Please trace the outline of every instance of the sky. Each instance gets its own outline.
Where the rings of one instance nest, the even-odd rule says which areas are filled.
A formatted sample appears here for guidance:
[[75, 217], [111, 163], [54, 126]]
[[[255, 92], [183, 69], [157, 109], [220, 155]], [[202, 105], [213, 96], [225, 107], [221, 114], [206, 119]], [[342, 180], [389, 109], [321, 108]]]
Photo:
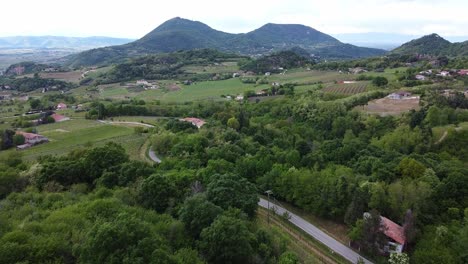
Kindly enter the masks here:
[[215, 29], [231, 33], [247, 33], [267, 23], [290, 23], [307, 25], [328, 34], [379, 32], [404, 34], [421, 36], [432, 33], [437, 33], [444, 37], [459, 36], [468, 36], [468, 0], [351, 0], [238, 0], [234, 1], [212, 0], [191, 0], [187, 1], [175, 0], [162, 1], [154, 0], [81, 0], [77, 1], [57, 0], [23, 0], [21, 1], [2, 1], [0, 8], [0, 37], [9, 36], [34, 36], [49, 35], [82, 37], [91, 36], [104, 36], [130, 38], [140, 38], [168, 19], [179, 17], [200, 21]]

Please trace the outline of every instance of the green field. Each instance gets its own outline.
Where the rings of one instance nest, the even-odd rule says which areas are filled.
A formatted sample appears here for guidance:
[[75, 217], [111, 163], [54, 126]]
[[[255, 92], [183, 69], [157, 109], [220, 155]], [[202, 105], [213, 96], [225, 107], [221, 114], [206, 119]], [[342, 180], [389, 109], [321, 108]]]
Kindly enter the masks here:
[[[26, 160], [33, 160], [42, 155], [62, 155], [67, 153], [71, 150], [79, 148], [89, 144], [96, 146], [104, 144], [111, 141], [121, 144], [127, 151], [131, 158], [138, 158], [139, 150], [146, 140], [146, 136], [134, 133], [134, 129], [130, 127], [103, 124], [90, 120], [72, 120], [66, 122], [44, 125], [37, 127], [38, 133], [49, 138], [50, 142], [32, 147], [21, 152]], [[17, 150], [12, 149], [0, 152], [0, 157], [6, 155]]]
[[284, 74], [276, 74], [267, 78], [272, 82], [289, 83], [310, 84], [320, 82], [326, 83], [328, 82], [348, 80], [352, 80], [356, 77], [334, 71], [316, 71], [314, 70], [308, 71], [304, 69], [296, 69], [288, 71]]

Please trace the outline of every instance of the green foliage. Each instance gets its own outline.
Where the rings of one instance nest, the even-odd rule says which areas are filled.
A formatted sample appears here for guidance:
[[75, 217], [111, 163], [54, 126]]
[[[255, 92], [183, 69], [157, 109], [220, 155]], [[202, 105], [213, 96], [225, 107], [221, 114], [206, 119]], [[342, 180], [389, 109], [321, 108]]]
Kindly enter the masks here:
[[384, 86], [388, 84], [388, 79], [384, 77], [378, 76], [372, 79], [372, 84], [378, 87], [380, 87]]
[[85, 236], [85, 240], [80, 249], [80, 259], [87, 263], [176, 263], [170, 256], [168, 249], [164, 244], [161, 237], [156, 234], [151, 230], [151, 226], [133, 216], [125, 214], [121, 214], [110, 221], [102, 222], [98, 221]]
[[292, 252], [285, 252], [280, 256], [278, 264], [296, 264], [300, 263], [300, 261], [296, 254]]
[[227, 122], [227, 126], [235, 130], [238, 130], [240, 128], [240, 124], [238, 120], [234, 117], [231, 117]]
[[179, 214], [179, 218], [184, 224], [187, 230], [193, 237], [198, 238], [200, 234], [203, 229], [210, 226], [211, 224], [222, 211], [220, 207], [215, 205], [207, 200], [206, 196], [202, 194], [198, 194], [194, 196], [187, 198], [181, 208]]
[[245, 71], [250, 71], [262, 74], [267, 72], [274, 73], [278, 73], [282, 71], [281, 68], [286, 69], [294, 68], [303, 67], [311, 63], [310, 59], [303, 57], [292, 51], [283, 51], [265, 56], [256, 60], [252, 60], [247, 62], [243, 62], [243, 64], [240, 64], [240, 68]]
[[175, 192], [175, 186], [168, 177], [156, 174], [144, 179], [138, 191], [138, 200], [140, 204], [147, 208], [155, 210], [159, 212], [164, 212], [169, 206], [172, 199], [171, 198]]
[[231, 207], [240, 209], [252, 218], [254, 216], [257, 208], [258, 199], [256, 186], [249, 182], [244, 178], [242, 178], [235, 174], [226, 174], [224, 175], [215, 175], [207, 188], [207, 196], [208, 200], [226, 210]]
[[211, 263], [243, 263], [247, 262], [253, 254], [252, 244], [254, 241], [254, 235], [249, 230], [246, 221], [227, 214], [222, 214], [208, 227], [203, 230], [200, 236], [199, 248], [203, 253], [206, 259]]

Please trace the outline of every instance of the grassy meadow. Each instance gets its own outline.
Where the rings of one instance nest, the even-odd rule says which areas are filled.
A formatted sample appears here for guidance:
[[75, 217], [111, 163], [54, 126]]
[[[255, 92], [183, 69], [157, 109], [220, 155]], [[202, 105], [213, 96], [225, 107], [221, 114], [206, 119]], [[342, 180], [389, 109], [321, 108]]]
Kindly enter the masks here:
[[[44, 125], [37, 127], [38, 133], [48, 138], [50, 142], [32, 147], [21, 152], [25, 160], [33, 160], [42, 155], [63, 155], [67, 153], [71, 150], [91, 145], [94, 146], [99, 146], [111, 141], [122, 144], [131, 158], [138, 158], [140, 149], [146, 140], [146, 136], [134, 133], [134, 128], [120, 125], [116, 125], [102, 124], [92, 120], [77, 119], [63, 122]], [[16, 152], [15, 148], [9, 150], [0, 152], [0, 157], [7, 155], [11, 152]]]

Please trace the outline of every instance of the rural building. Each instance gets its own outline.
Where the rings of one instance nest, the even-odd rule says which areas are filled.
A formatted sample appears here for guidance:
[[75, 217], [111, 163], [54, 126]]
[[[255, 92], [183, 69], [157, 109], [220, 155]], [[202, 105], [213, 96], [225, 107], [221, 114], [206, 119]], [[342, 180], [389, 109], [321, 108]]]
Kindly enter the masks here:
[[265, 90], [261, 90], [257, 92], [256, 93], [257, 96], [263, 96], [267, 95], [267, 90], [263, 89]]
[[70, 120], [70, 118], [65, 116], [54, 113], [54, 114], [51, 115], [51, 116], [55, 121], [56, 122], [62, 122]]
[[204, 120], [196, 118], [191, 118], [190, 117], [186, 118], [180, 119], [180, 121], [184, 121], [192, 123], [195, 126], [197, 126], [197, 128], [201, 128], [206, 122]]
[[[387, 218], [380, 215], [380, 230], [388, 239], [387, 245], [380, 245], [380, 249], [384, 253], [402, 253], [406, 243], [406, 238], [404, 232], [404, 228]], [[371, 218], [370, 213], [366, 212], [363, 216], [365, 222]]]
[[19, 145], [17, 146], [17, 150], [21, 150], [26, 149], [38, 144], [45, 143], [49, 141], [48, 138], [38, 134], [30, 133], [19, 131], [16, 132], [17, 135], [21, 135], [25, 138], [25, 142], [23, 145]]
[[236, 98], [237, 101], [241, 101], [244, 100], [244, 96], [242, 95], [238, 95]]
[[397, 224], [389, 219], [385, 217], [381, 217], [381, 221], [384, 231], [385, 236], [387, 236], [390, 240], [386, 246], [384, 246], [384, 251], [387, 253], [401, 253], [403, 250], [406, 243], [406, 240], [403, 227]]
[[446, 77], [450, 76], [450, 73], [447, 71], [441, 71], [439, 75], [438, 73], [439, 76]]
[[418, 80], [419, 80], [423, 81], [427, 79], [426, 78], [424, 75], [417, 75], [414, 77]]
[[358, 74], [363, 73], [368, 71], [360, 67], [355, 67], [357, 68], [349, 68], [348, 71], [353, 74]]
[[410, 97], [412, 93], [404, 91], [398, 91], [400, 92], [396, 92], [391, 94], [386, 97], [390, 99], [398, 100]]
[[63, 103], [59, 103], [56, 108], [58, 110], [60, 110], [67, 109], [67, 105]]
[[266, 71], [265, 76], [270, 76], [271, 74], [271, 72], [267, 72]]
[[240, 73], [233, 73], [232, 77], [235, 78], [240, 77]]
[[459, 75], [468, 76], [468, 69], [462, 69], [458, 71], [458, 73]]
[[136, 83], [137, 85], [150, 86], [150, 83], [148, 81], [144, 80], [137, 80]]

